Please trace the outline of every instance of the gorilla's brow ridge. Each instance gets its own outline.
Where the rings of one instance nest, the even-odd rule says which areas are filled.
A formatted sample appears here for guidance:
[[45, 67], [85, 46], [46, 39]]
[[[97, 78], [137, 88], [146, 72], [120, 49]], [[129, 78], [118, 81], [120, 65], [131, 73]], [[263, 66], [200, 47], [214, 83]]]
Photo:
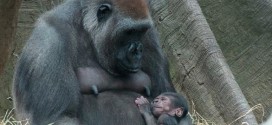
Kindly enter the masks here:
[[148, 5], [146, 1], [147, 0], [116, 0], [114, 3], [120, 8], [125, 15], [129, 15], [132, 18], [138, 20], [136, 19], [141, 19], [148, 18], [149, 14], [149, 10]]

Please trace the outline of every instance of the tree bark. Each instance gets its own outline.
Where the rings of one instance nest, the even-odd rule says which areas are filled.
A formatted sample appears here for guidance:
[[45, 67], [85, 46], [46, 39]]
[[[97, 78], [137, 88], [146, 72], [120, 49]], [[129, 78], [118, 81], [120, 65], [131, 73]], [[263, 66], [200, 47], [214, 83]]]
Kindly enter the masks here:
[[15, 30], [17, 23], [17, 16], [21, 1], [22, 0], [1, 0], [0, 3], [0, 28], [1, 26], [0, 33], [0, 54], [1, 52], [0, 61], [0, 74], [3, 72], [4, 66], [8, 59], [11, 51], [11, 47], [13, 39], [15, 34]]
[[272, 4], [271, 0], [239, 0], [235, 1], [231, 0], [199, 0], [199, 3], [208, 22], [218, 42], [237, 81], [249, 103], [252, 106], [259, 104], [262, 104], [264, 108], [264, 113], [265, 117], [263, 119], [263, 112], [261, 109], [253, 111], [259, 122], [268, 118], [268, 117], [272, 112], [272, 46], [272, 39]]
[[12, 103], [6, 98], [10, 97], [10, 90], [12, 75], [14, 73], [5, 72], [10, 68], [6, 68], [10, 65], [14, 65], [12, 64], [8, 64], [8, 61], [10, 56], [13, 49], [13, 43], [15, 36], [15, 31], [17, 24], [17, 20], [18, 10], [20, 6], [21, 0], [1, 0], [0, 3], [0, 118], [4, 115], [7, 109], [11, 109], [12, 107]]
[[[205, 18], [196, 0], [153, 0], [152, 2], [153, 16], [157, 23], [156, 24], [160, 32], [162, 45], [170, 59], [171, 69], [171, 74], [173, 77], [177, 89], [184, 92], [190, 100], [194, 102], [196, 106], [196, 110], [208, 120], [212, 121], [218, 124], [228, 124], [230, 123], [250, 110], [248, 103], [240, 89], [227, 63]], [[253, 113], [249, 113], [244, 117], [233, 124], [240, 124], [243, 122], [247, 122], [252, 125], [257, 123]]]

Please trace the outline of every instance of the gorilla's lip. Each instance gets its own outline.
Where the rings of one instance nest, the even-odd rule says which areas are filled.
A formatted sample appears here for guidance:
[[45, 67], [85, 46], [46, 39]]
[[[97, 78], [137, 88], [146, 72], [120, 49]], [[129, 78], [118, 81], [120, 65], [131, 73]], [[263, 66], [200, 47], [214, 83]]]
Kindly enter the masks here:
[[134, 73], [139, 72], [137, 71], [141, 68], [139, 67], [134, 67], [126, 66], [125, 64], [119, 63], [119, 66], [125, 70], [129, 72], [133, 72]]
[[153, 111], [155, 109], [162, 109], [162, 107], [156, 106], [152, 106]]
[[153, 104], [152, 107], [155, 108], [161, 108], [163, 107], [155, 104]]
[[153, 108], [161, 108], [163, 107], [153, 106]]

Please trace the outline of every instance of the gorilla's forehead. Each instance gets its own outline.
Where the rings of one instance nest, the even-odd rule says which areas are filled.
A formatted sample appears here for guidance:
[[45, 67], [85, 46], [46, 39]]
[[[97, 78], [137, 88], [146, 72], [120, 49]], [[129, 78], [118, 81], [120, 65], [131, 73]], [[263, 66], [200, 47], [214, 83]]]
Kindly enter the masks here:
[[147, 0], [113, 0], [114, 5], [120, 9], [120, 11], [126, 15], [128, 15], [132, 18], [137, 19], [142, 19], [147, 18], [149, 14], [149, 10], [148, 5], [146, 1]]

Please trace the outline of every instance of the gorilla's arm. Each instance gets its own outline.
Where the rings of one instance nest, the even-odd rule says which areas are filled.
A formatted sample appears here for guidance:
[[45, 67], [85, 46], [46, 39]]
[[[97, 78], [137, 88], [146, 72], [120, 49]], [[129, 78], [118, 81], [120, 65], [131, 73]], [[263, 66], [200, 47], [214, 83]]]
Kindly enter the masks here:
[[[158, 119], [158, 125], [178, 125], [177, 120], [175, 119], [176, 118], [167, 114], [162, 114]], [[182, 123], [181, 125], [183, 125]]]
[[152, 114], [148, 113], [144, 113], [142, 114], [145, 120], [147, 125], [156, 125], [158, 124], [154, 121], [156, 121]]
[[151, 111], [151, 106], [148, 100], [142, 96], [137, 98], [136, 97], [135, 103], [139, 109], [140, 112], [145, 120], [146, 124], [149, 125], [157, 125], [156, 121], [157, 121], [154, 117]]
[[154, 41], [152, 42], [148, 42], [145, 47], [144, 45], [144, 50], [143, 50], [145, 54], [144, 53], [142, 65], [142, 70], [150, 76], [151, 82], [152, 83], [151, 88], [151, 96], [154, 98], [160, 94], [164, 92], [175, 92], [175, 90], [172, 84], [172, 82], [170, 78], [169, 69], [169, 67], [167, 59], [163, 53], [159, 44], [159, 42], [158, 37], [154, 37], [157, 35], [155, 31], [154, 30], [156, 29], [150, 29], [147, 33], [150, 37], [145, 40], [146, 41]]
[[44, 15], [39, 21], [24, 49], [18, 62], [14, 82], [14, 94], [16, 98], [15, 106], [18, 117], [22, 120], [29, 119], [32, 125], [43, 125], [60, 121], [59, 124], [65, 124], [70, 121], [76, 121], [77, 111], [80, 97], [80, 93], [77, 79], [72, 67], [72, 63], [70, 59], [72, 54], [67, 50], [71, 49], [70, 43], [67, 30], [72, 31], [71, 27], [50, 16]]
[[184, 118], [183, 117], [179, 123], [179, 125], [193, 125], [192, 120], [192, 118], [188, 115], [187, 114]]

